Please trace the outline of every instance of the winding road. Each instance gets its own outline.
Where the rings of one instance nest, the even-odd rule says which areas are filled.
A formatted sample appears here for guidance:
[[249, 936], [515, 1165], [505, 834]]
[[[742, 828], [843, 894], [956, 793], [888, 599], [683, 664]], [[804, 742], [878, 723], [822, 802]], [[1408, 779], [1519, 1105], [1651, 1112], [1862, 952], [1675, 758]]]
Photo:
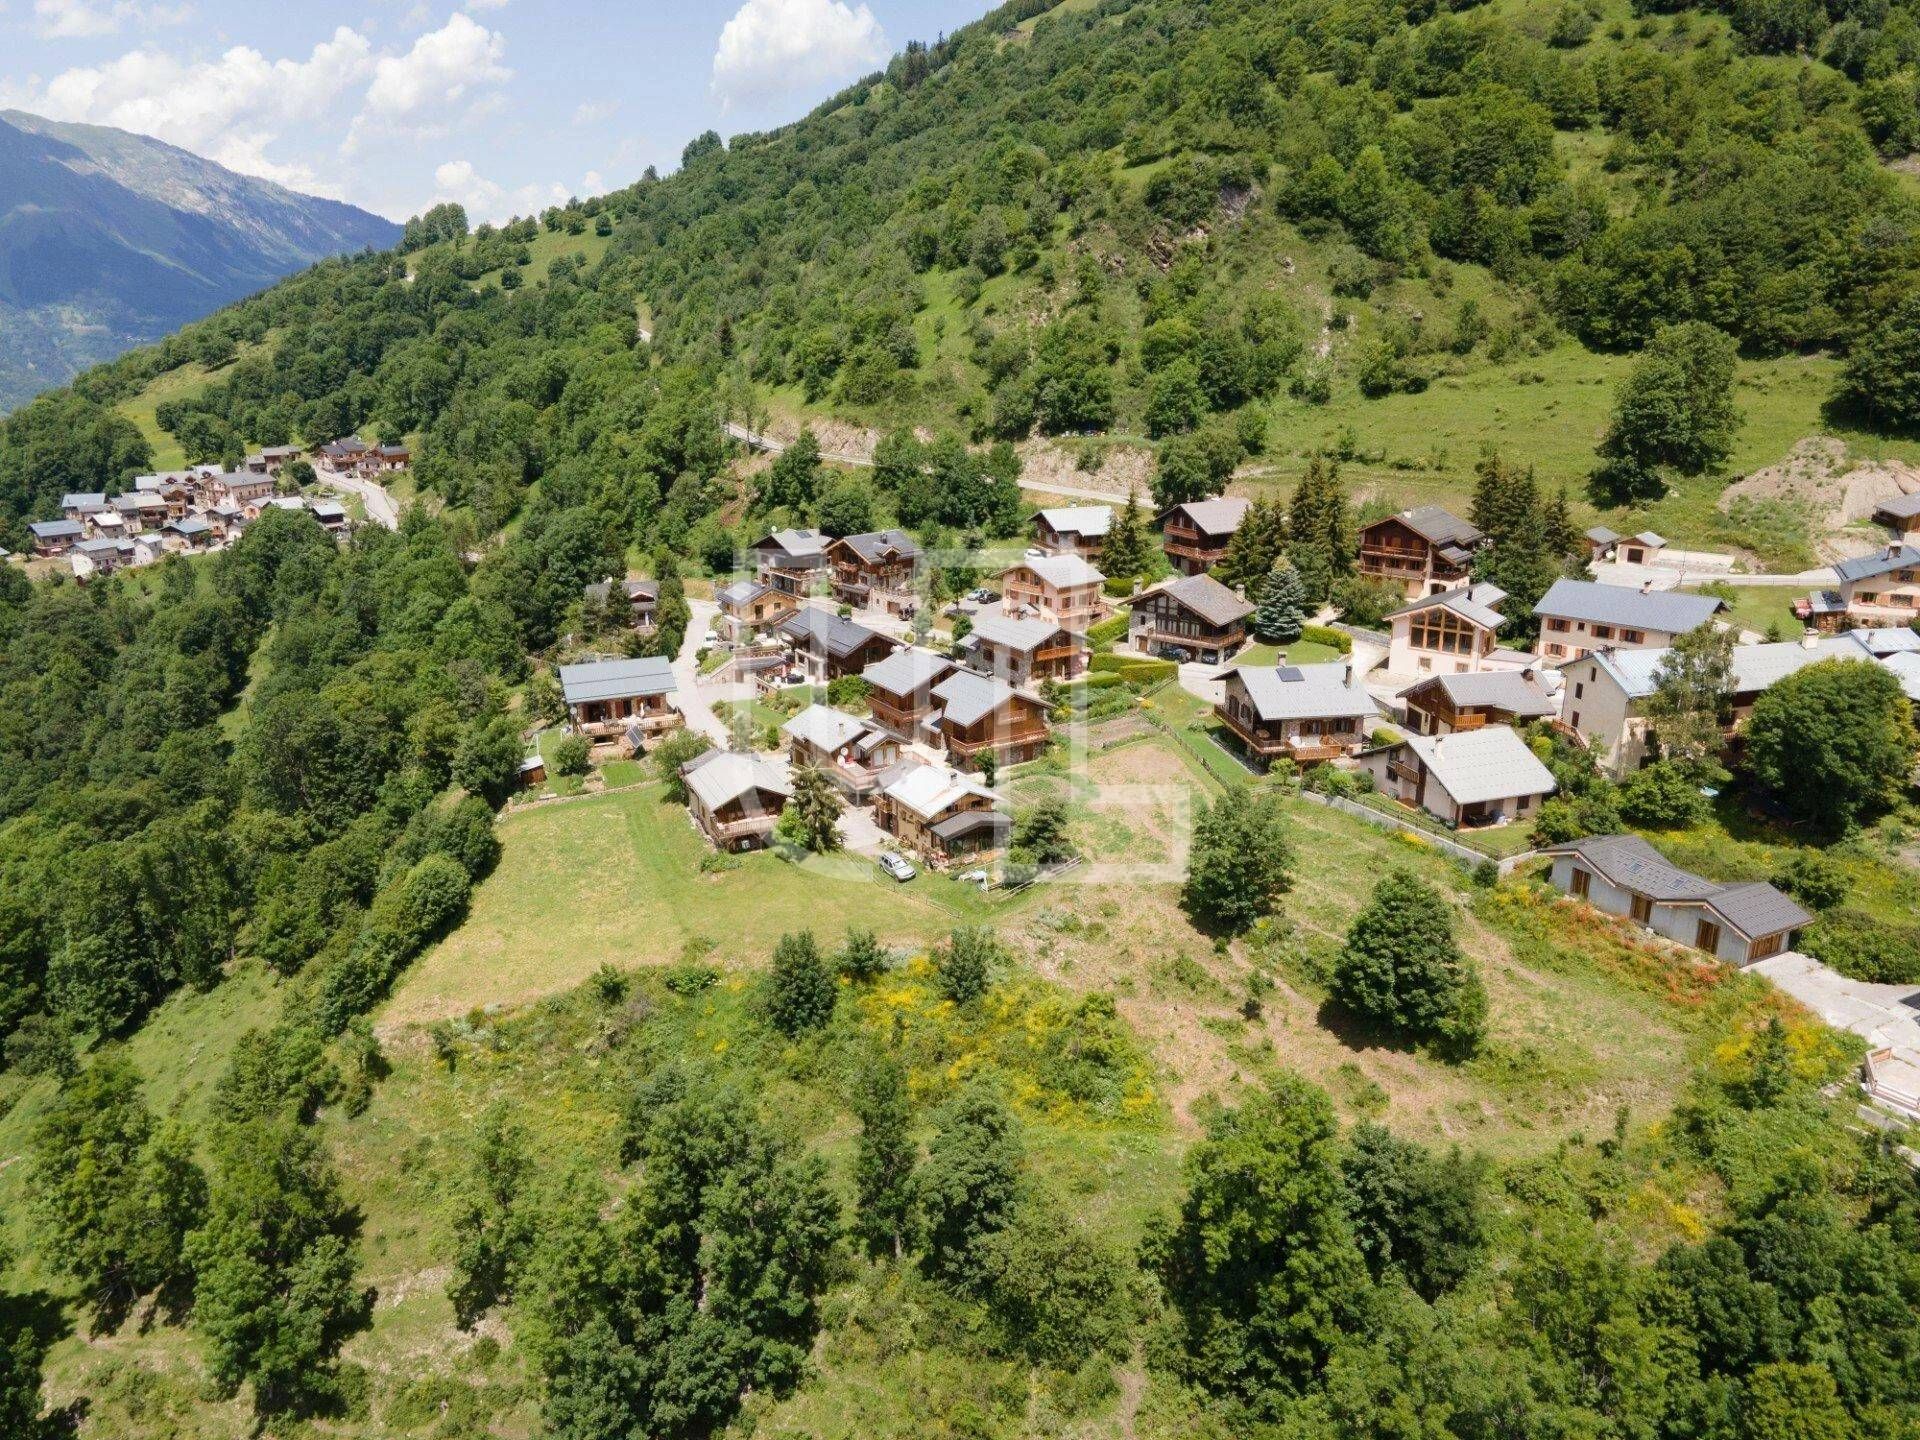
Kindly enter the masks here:
[[377, 482], [346, 473], [324, 469], [317, 471], [317, 477], [322, 483], [352, 493], [363, 501], [369, 519], [389, 530], [397, 530], [399, 523], [399, 505], [391, 493]]

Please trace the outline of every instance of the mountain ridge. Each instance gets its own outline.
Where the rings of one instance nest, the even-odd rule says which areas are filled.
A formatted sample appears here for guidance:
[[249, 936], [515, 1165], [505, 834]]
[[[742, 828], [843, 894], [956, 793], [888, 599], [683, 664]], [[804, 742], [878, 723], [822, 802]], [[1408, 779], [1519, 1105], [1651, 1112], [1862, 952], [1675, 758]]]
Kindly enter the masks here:
[[109, 127], [58, 122], [18, 111], [0, 111], [0, 192], [9, 198], [0, 215], [0, 319], [14, 340], [0, 360], [0, 411], [8, 410], [94, 365], [168, 333], [330, 255], [393, 244], [401, 232], [392, 222], [338, 201], [305, 196], [273, 182], [238, 174], [179, 147]]

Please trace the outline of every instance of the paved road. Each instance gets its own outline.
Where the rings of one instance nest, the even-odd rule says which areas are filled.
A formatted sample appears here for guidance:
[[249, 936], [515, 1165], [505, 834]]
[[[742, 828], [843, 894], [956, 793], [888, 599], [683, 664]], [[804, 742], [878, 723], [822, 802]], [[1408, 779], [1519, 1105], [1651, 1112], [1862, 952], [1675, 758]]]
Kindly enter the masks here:
[[399, 522], [399, 506], [391, 493], [378, 483], [345, 473], [322, 469], [317, 472], [318, 479], [324, 484], [348, 491], [360, 497], [364, 504], [368, 518], [390, 530], [397, 530]]
[[732, 737], [726, 723], [711, 709], [714, 701], [750, 699], [755, 691], [751, 682], [714, 684], [704, 682], [699, 675], [697, 653], [718, 612], [717, 604], [709, 600], [690, 598], [688, 603], [691, 616], [681, 650], [672, 665], [676, 686], [675, 700], [686, 725], [709, 738], [717, 746], [730, 749]]
[[1871, 984], [1846, 978], [1809, 957], [1794, 951], [1752, 964], [1750, 970], [1763, 975], [1819, 1015], [1827, 1024], [1862, 1035], [1873, 1048], [1894, 1047], [1920, 1055], [1920, 986]]
[[1695, 568], [1615, 562], [1592, 566], [1595, 579], [1601, 583], [1634, 588], [1650, 587], [1655, 590], [1670, 590], [1685, 585], [1697, 586], [1709, 582], [1717, 582], [1739, 587], [1790, 587], [1803, 590], [1832, 587], [1838, 579], [1830, 566], [1790, 574], [1768, 573], [1737, 573], [1703, 566]]

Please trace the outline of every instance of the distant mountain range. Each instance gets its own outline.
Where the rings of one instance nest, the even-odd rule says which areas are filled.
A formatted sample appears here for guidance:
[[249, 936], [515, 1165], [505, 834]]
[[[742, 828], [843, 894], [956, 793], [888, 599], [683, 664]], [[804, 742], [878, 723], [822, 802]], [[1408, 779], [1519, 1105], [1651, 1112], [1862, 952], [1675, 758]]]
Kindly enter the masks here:
[[157, 140], [106, 127], [61, 123], [12, 110], [0, 113], [0, 370], [0, 414], [102, 361], [157, 338], [329, 255], [395, 244], [402, 233], [392, 222], [347, 204], [304, 196], [271, 182], [241, 175]]

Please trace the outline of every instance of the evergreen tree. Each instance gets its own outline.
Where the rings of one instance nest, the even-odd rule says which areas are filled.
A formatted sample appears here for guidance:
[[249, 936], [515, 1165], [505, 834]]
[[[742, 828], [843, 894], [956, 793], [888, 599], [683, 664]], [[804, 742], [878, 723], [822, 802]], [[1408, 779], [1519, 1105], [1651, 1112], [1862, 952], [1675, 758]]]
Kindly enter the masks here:
[[838, 849], [842, 843], [837, 825], [844, 807], [838, 790], [818, 765], [801, 764], [794, 767], [791, 773], [792, 792], [785, 811], [795, 817], [794, 824], [805, 847], [815, 853], [826, 853]]
[[1273, 913], [1290, 885], [1292, 852], [1277, 794], [1241, 784], [1230, 788], [1201, 812], [1195, 824], [1183, 899], [1188, 909], [1200, 922], [1234, 933], [1245, 931], [1260, 919]]
[[836, 957], [836, 967], [841, 974], [857, 982], [874, 980], [886, 970], [890, 957], [885, 947], [881, 946], [873, 931], [849, 926], [844, 944]]
[[1153, 547], [1136, 490], [1130, 490], [1127, 502], [1115, 518], [1101, 552], [1100, 566], [1108, 576], [1129, 579], [1147, 574], [1153, 565]]
[[957, 1004], [968, 1004], [984, 995], [989, 985], [992, 971], [1004, 962], [1005, 954], [990, 928], [983, 926], [961, 926], [952, 931], [948, 944], [936, 952], [934, 959], [938, 986], [945, 997]]
[[1719, 759], [1724, 748], [1724, 728], [1731, 721], [1735, 679], [1733, 668], [1734, 633], [1708, 621], [1677, 638], [1654, 670], [1654, 691], [1646, 703], [1646, 714], [1661, 755], [1696, 784], [1721, 784], [1726, 776]]
[[1290, 643], [1299, 639], [1307, 619], [1305, 587], [1297, 570], [1284, 559], [1275, 563], [1261, 585], [1252, 627], [1258, 639], [1271, 643]]
[[810, 426], [803, 429], [795, 441], [777, 456], [760, 479], [757, 495], [758, 508], [763, 510], [784, 509], [798, 517], [811, 513], [822, 476], [821, 453], [817, 438]]
[[[1297, 565], [1301, 565], [1298, 548], [1313, 548], [1325, 556], [1329, 571], [1329, 582], [1349, 572], [1353, 565], [1351, 519], [1343, 485], [1339, 481], [1338, 466], [1318, 455], [1314, 456], [1293, 495], [1287, 521], [1290, 547]], [[1315, 600], [1325, 600], [1325, 594], [1313, 594]]]
[[872, 1055], [860, 1073], [854, 1109], [862, 1127], [853, 1164], [859, 1235], [872, 1253], [902, 1257], [914, 1239], [917, 1219], [916, 1147], [911, 1134], [911, 1109], [905, 1070], [895, 1058], [880, 1051]]
[[1437, 1041], [1458, 1055], [1475, 1050], [1485, 1031], [1486, 1000], [1475, 966], [1457, 949], [1450, 906], [1438, 892], [1410, 872], [1395, 870], [1378, 883], [1368, 906], [1355, 918], [1333, 970], [1331, 993], [1341, 1007], [1397, 1035]]
[[1229, 542], [1226, 553], [1216, 568], [1217, 577], [1228, 586], [1254, 587], [1262, 581], [1284, 553], [1288, 539], [1286, 510], [1280, 503], [1262, 496], [1252, 500], [1240, 526]]
[[772, 963], [767, 1004], [769, 1020], [780, 1032], [792, 1038], [824, 1026], [831, 1020], [838, 993], [838, 984], [820, 954], [811, 931], [783, 935], [776, 946]]

